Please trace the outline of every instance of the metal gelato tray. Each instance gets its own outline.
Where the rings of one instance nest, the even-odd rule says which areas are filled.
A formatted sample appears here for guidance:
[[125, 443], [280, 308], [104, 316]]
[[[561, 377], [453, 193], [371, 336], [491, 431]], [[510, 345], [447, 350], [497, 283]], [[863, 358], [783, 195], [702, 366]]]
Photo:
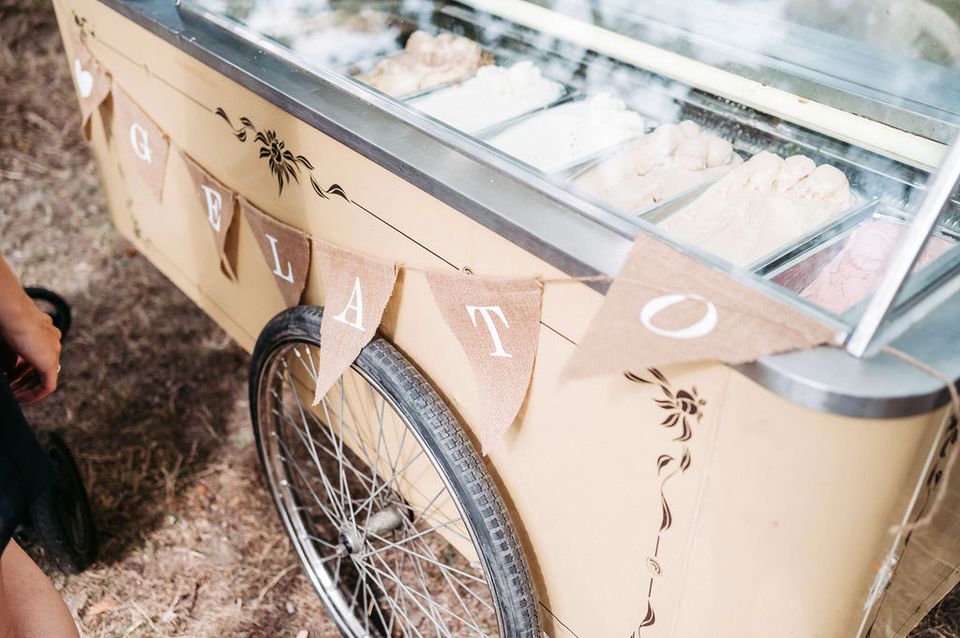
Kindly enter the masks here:
[[[848, 246], [855, 230], [868, 223], [875, 222], [900, 226], [905, 230], [911, 220], [911, 215], [901, 210], [879, 202], [872, 202], [867, 206], [846, 217], [819, 235], [804, 242], [800, 242], [791, 250], [765, 268], [764, 276], [787, 289], [800, 294], [815, 282], [821, 274]], [[949, 254], [956, 254], [960, 236], [956, 230], [941, 224], [930, 238], [949, 243], [950, 247], [926, 260], [920, 259], [914, 270], [918, 272], [933, 266]], [[871, 291], [864, 289], [863, 295], [849, 301], [844, 309], [827, 309], [833, 312], [851, 317], [859, 315]], [[878, 265], [875, 285], [879, 283], [885, 267], [881, 262], [893, 256], [895, 245], [891, 245], [889, 253], [869, 255]]]

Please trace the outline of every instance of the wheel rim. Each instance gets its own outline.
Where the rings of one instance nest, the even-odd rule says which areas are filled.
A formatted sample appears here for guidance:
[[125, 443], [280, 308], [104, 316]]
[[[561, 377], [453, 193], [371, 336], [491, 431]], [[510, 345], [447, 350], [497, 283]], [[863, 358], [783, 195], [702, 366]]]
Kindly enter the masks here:
[[494, 598], [469, 521], [416, 428], [410, 426], [389, 394], [361, 369], [350, 368], [315, 409], [310, 407], [319, 349], [307, 343], [288, 343], [277, 348], [268, 358], [260, 378], [257, 409], [259, 433], [267, 477], [283, 521], [311, 581], [331, 614], [349, 635], [369, 637], [502, 636]]

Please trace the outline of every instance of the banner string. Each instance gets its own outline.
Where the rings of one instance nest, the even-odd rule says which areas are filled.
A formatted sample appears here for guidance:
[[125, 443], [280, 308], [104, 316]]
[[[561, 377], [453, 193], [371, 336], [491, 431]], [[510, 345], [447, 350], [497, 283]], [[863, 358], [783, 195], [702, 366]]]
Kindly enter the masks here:
[[[897, 525], [892, 528], [892, 533], [899, 535], [917, 530], [930, 525], [941, 509], [946, 499], [948, 484], [960, 453], [960, 444], [955, 444], [948, 457], [939, 481], [932, 505], [924, 515], [914, 522]], [[960, 423], [960, 395], [952, 379], [939, 370], [898, 349], [886, 345], [882, 351], [925, 373], [941, 382], [947, 389], [950, 394], [952, 417]], [[934, 448], [940, 443], [939, 436], [933, 443]]]

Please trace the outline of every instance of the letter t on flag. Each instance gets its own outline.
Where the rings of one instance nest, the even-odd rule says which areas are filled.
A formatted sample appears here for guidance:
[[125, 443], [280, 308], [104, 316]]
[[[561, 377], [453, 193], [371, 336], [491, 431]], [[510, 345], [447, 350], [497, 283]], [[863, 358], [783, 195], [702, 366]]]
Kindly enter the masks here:
[[535, 279], [509, 279], [483, 278], [471, 275], [428, 272], [426, 276], [440, 311], [464, 350], [474, 371], [481, 402], [478, 434], [483, 453], [489, 453], [513, 423], [526, 397], [531, 380], [538, 345], [542, 292], [541, 284]]
[[374, 336], [395, 286], [398, 268], [395, 263], [383, 261], [344, 249], [314, 238], [315, 262], [321, 273], [325, 290], [325, 307], [321, 327], [321, 343], [316, 387], [313, 405], [317, 405]]

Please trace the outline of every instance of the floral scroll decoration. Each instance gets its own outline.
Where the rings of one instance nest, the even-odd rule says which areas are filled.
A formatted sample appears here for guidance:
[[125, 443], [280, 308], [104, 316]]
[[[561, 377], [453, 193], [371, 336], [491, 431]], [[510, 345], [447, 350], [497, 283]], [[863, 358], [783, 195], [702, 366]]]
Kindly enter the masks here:
[[642, 630], [655, 624], [656, 616], [653, 605], [654, 581], [663, 573], [658, 557], [663, 534], [673, 526], [673, 515], [665, 491], [665, 485], [674, 476], [685, 472], [691, 467], [692, 457], [687, 443], [693, 438], [694, 426], [701, 422], [707, 402], [701, 398], [695, 386], [688, 389], [675, 389], [665, 375], [655, 368], [647, 368], [650, 378], [630, 372], [625, 373], [626, 378], [635, 383], [658, 386], [663, 398], [653, 400], [666, 414], [659, 426], [679, 431], [673, 440], [681, 444], [680, 449], [672, 453], [660, 454], [657, 459], [657, 471], [661, 509], [661, 520], [654, 545], [654, 551], [646, 561], [650, 575], [647, 593], [645, 616], [629, 638], [640, 638]]
[[274, 130], [259, 130], [248, 117], [239, 117], [240, 126], [236, 127], [222, 107], [218, 107], [214, 112], [230, 126], [236, 138], [241, 142], [247, 142], [249, 132], [253, 133], [253, 141], [260, 144], [259, 158], [266, 160], [269, 170], [278, 183], [278, 195], [282, 194], [284, 187], [292, 182], [299, 183], [302, 170], [306, 170], [311, 187], [318, 196], [328, 200], [330, 195], [335, 195], [349, 201], [349, 199], [341, 186], [334, 184], [324, 189], [314, 176], [315, 167], [306, 156], [293, 153], [278, 136]]

